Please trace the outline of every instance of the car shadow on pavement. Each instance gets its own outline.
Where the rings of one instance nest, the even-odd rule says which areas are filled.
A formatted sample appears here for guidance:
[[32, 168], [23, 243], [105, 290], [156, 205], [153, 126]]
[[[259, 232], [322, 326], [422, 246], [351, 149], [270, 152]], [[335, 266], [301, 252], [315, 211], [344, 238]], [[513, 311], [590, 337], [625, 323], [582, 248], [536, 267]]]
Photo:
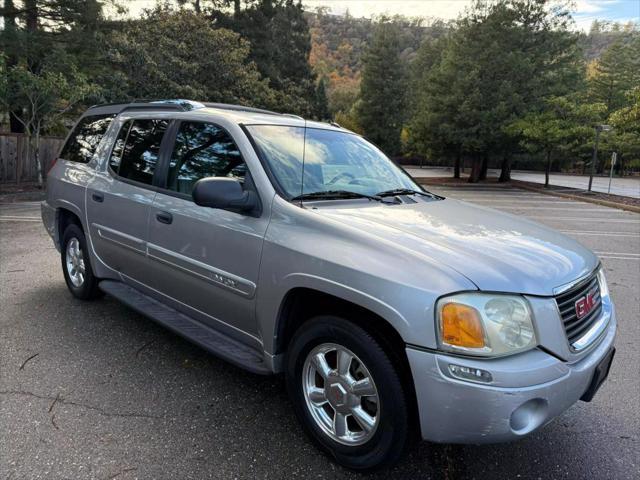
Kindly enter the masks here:
[[[54, 459], [73, 455], [82, 445], [84, 457], [126, 463], [139, 477], [178, 478], [187, 470], [190, 478], [202, 478], [215, 471], [221, 479], [230, 475], [240, 478], [413, 478], [547, 478], [558, 477], [581, 478], [580, 468], [586, 477], [593, 459], [592, 443], [581, 432], [587, 422], [576, 408], [533, 435], [516, 443], [484, 446], [464, 446], [418, 443], [395, 468], [371, 474], [357, 474], [337, 466], [310, 443], [294, 417], [281, 376], [264, 377], [248, 373], [215, 357], [109, 297], [93, 302], [76, 301], [67, 291], [63, 281], [39, 281], [22, 295], [21, 300], [7, 305], [12, 319], [4, 324], [5, 335], [12, 336], [14, 347], [4, 354], [6, 363], [2, 370], [2, 391], [31, 393], [44, 401], [6, 403], [3, 409], [17, 421], [39, 416], [47, 426], [27, 433], [27, 444], [50, 441]], [[612, 474], [621, 467], [611, 459], [601, 459]], [[103, 444], [94, 439], [116, 437], [118, 442]], [[64, 433], [67, 444], [54, 441]], [[8, 457], [19, 453], [8, 448]], [[25, 359], [36, 354], [22, 369]]]

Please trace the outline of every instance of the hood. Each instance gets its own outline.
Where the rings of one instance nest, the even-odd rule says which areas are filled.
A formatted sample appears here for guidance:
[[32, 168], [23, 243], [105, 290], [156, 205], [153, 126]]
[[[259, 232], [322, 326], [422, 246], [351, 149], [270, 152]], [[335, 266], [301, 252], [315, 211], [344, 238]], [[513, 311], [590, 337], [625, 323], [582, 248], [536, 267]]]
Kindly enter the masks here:
[[553, 295], [554, 288], [568, 283], [594, 270], [598, 264], [598, 259], [592, 252], [576, 241], [542, 225], [511, 214], [450, 199], [431, 201], [419, 199], [416, 203], [392, 205], [348, 202], [316, 202], [313, 210], [320, 215], [372, 235], [379, 236], [426, 256], [455, 270], [469, 279], [481, 290], [539, 295]]

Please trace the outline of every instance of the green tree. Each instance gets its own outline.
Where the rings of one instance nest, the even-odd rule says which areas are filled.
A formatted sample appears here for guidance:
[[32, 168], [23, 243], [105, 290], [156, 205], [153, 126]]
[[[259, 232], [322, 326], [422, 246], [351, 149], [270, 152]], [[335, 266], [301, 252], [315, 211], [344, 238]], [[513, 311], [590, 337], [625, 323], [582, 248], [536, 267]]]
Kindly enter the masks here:
[[111, 82], [107, 89], [107, 99], [120, 100], [139, 98], [183, 98], [271, 107], [275, 101], [275, 94], [261, 77], [255, 65], [249, 61], [249, 44], [236, 33], [222, 28], [214, 29], [205, 18], [187, 10], [173, 12], [163, 7], [146, 13], [140, 21], [128, 22], [124, 30], [112, 36], [110, 61], [112, 68]]
[[408, 125], [409, 139], [411, 149], [430, 158], [446, 158], [454, 161], [454, 177], [459, 179], [461, 167], [461, 142], [453, 123], [458, 107], [456, 95], [452, 94], [450, 88], [455, 78], [451, 75], [453, 70], [442, 69], [443, 55], [448, 47], [449, 38], [444, 38], [433, 40], [426, 40], [417, 52], [417, 57], [411, 65], [411, 71], [410, 92], [415, 101], [412, 110], [412, 115]]
[[406, 84], [405, 65], [399, 56], [400, 52], [400, 37], [399, 30], [397, 25], [384, 18], [377, 23], [371, 44], [364, 56], [360, 98], [357, 111], [358, 121], [367, 137], [388, 154], [394, 155], [400, 152], [400, 136], [405, 116], [405, 92]]
[[216, 19], [220, 25], [233, 30], [248, 40], [250, 46], [249, 57], [256, 65], [259, 72], [267, 79], [271, 88], [276, 91], [276, 109], [308, 116], [318, 116], [314, 110], [315, 76], [312, 71], [309, 62], [311, 43], [309, 28], [301, 2], [292, 0], [256, 0], [247, 4], [245, 9], [234, 8], [234, 15], [229, 15], [224, 11], [217, 12]]
[[522, 145], [531, 152], [543, 152], [546, 161], [545, 174], [545, 187], [549, 187], [549, 177], [552, 167], [553, 155], [560, 151], [569, 151], [573, 148], [586, 144], [593, 136], [593, 126], [602, 118], [605, 108], [604, 104], [587, 104], [565, 97], [552, 97], [546, 100], [543, 110], [536, 112], [532, 112], [517, 120], [507, 127], [507, 130], [522, 137]]
[[57, 69], [57, 59], [61, 57], [55, 51], [51, 56], [51, 63], [42, 64], [36, 74], [24, 61], [7, 68], [5, 57], [1, 59], [0, 101], [5, 108], [9, 108], [17, 103], [23, 106], [16, 115], [16, 120], [21, 123], [28, 138], [28, 146], [27, 157], [34, 157], [37, 165], [38, 185], [43, 186], [43, 172], [41, 160], [39, 154], [41, 134], [44, 130], [57, 122], [62, 116], [71, 111], [80, 102], [89, 96], [96, 87], [88, 82], [87, 78], [72, 65], [67, 62], [67, 70], [63, 73]]
[[607, 112], [610, 113], [627, 105], [627, 93], [634, 87], [640, 84], [640, 35], [631, 42], [627, 43], [620, 39], [610, 45], [600, 58], [595, 63], [592, 75], [589, 79], [589, 92], [591, 101], [603, 103], [607, 106]]
[[315, 113], [316, 117], [320, 120], [329, 120], [331, 117], [329, 110], [329, 108], [326, 91], [326, 80], [323, 76], [318, 82], [316, 86], [315, 95]]
[[625, 171], [625, 166], [634, 161], [640, 166], [640, 85], [627, 93], [627, 102], [629, 105], [613, 112], [610, 116], [608, 122], [614, 127], [612, 133], [607, 140], [608, 148], [618, 153], [619, 171], [622, 176]]
[[[511, 154], [517, 146], [517, 140], [507, 127], [517, 119], [539, 108], [545, 98], [554, 95], [564, 95], [580, 83], [581, 62], [577, 42], [577, 36], [568, 30], [569, 20], [566, 11], [547, 5], [546, 0], [505, 0], [498, 2], [476, 1], [472, 10], [458, 21], [437, 63], [431, 68], [435, 70], [420, 82], [423, 98], [414, 115], [412, 131], [423, 144], [438, 145], [447, 149], [450, 156], [472, 158], [470, 181], [474, 182], [486, 176], [489, 155], [500, 154], [503, 159], [501, 181], [509, 180]], [[445, 129], [447, 135], [441, 140], [433, 140], [434, 136], [442, 134]], [[416, 128], [422, 121], [423, 127]], [[426, 122], [419, 117], [427, 118]]]
[[[1, 12], [5, 27], [0, 33], [0, 51], [4, 52], [8, 68], [21, 64], [37, 77], [45, 64], [50, 74], [53, 71], [64, 72], [65, 66], [71, 62], [75, 71], [82, 73], [88, 78], [92, 78], [96, 72], [104, 68], [104, 58], [101, 54], [101, 33], [105, 22], [101, 12], [106, 3], [117, 9], [119, 4], [114, 0], [87, 0], [82, 2], [69, 0], [5, 0]], [[24, 132], [24, 124], [17, 119], [23, 116], [28, 105], [22, 105], [14, 95], [19, 90], [19, 86], [8, 85], [10, 127], [13, 132]], [[50, 61], [53, 51], [64, 52], [64, 60], [59, 54], [57, 58], [64, 61], [61, 65], [55, 65]]]

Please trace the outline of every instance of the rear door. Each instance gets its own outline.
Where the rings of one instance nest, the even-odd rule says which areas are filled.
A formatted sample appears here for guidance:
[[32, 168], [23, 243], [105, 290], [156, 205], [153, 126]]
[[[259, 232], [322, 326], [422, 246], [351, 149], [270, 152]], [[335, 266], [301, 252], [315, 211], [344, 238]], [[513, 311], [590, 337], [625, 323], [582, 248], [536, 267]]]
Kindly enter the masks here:
[[110, 155], [107, 168], [95, 177], [87, 191], [87, 210], [92, 242], [96, 254], [106, 265], [119, 272], [127, 278], [146, 284], [151, 283], [146, 258], [147, 231], [150, 209], [156, 194], [155, 185], [158, 163], [163, 139], [170, 122], [165, 119], [130, 119], [122, 124]]
[[163, 183], [164, 189], [159, 190], [152, 204], [149, 226], [148, 257], [154, 273], [154, 288], [174, 300], [176, 307], [214, 327], [246, 340], [247, 334], [259, 343], [254, 316], [254, 304], [262, 245], [268, 222], [267, 216], [256, 213], [250, 215], [199, 206], [193, 202], [191, 194], [196, 181], [202, 178], [218, 176], [237, 178], [245, 188], [255, 190], [250, 173], [239, 149], [229, 133], [217, 124], [197, 121], [182, 121], [174, 127], [177, 134], [167, 156], [167, 166]]

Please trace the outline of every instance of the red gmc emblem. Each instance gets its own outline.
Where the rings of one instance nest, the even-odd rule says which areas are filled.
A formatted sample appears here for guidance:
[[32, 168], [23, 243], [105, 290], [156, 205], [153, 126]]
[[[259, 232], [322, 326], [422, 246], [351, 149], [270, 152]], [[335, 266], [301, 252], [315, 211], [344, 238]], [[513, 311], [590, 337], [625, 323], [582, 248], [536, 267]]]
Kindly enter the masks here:
[[581, 319], [590, 313], [594, 306], [595, 302], [593, 297], [593, 293], [589, 293], [579, 299], [575, 303], [575, 308], [577, 319]]

